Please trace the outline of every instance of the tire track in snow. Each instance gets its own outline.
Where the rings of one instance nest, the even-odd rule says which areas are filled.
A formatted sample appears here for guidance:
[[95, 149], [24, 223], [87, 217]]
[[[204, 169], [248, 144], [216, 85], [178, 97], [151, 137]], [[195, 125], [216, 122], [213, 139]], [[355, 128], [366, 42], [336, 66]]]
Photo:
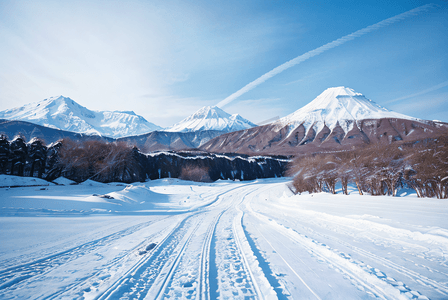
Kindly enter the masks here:
[[223, 212], [223, 216], [218, 224], [214, 241], [216, 253], [215, 260], [218, 278], [218, 292], [215, 296], [226, 299], [228, 298], [237, 299], [254, 299], [252, 298], [266, 299], [277, 298], [274, 289], [266, 278], [245, 236], [242, 226], [242, 211], [236, 207], [242, 203], [247, 196], [260, 188], [254, 183], [253, 188], [247, 189], [249, 185], [240, 193], [235, 189], [231, 195], [233, 200], [229, 207]]
[[[436, 281], [426, 277], [420, 274], [405, 267], [395, 263], [385, 258], [383, 258], [363, 249], [350, 245], [346, 245], [351, 249], [362, 256], [367, 257], [375, 261], [380, 263], [380, 264], [389, 268], [415, 281], [420, 281], [424, 283], [424, 285], [430, 286], [434, 290], [438, 292], [442, 295], [447, 296], [448, 294], [448, 287]], [[358, 264], [364, 262], [353, 261]], [[406, 291], [412, 292], [408, 287]], [[372, 268], [371, 271], [373, 272], [376, 270]], [[341, 256], [344, 256], [344, 253], [341, 253]], [[385, 273], [381, 272], [382, 273], [385, 275]]]
[[[365, 258], [369, 260], [375, 264], [379, 264], [412, 280], [437, 292], [446, 297], [448, 294], [448, 286], [442, 283], [427, 277], [415, 271], [409, 269], [388, 259], [378, 256], [368, 251], [348, 243], [339, 239], [336, 242]], [[360, 260], [352, 259], [350, 254], [339, 251], [319, 242], [312, 238], [313, 243], [327, 248], [341, 257], [358, 266], [366, 272], [375, 276], [391, 285], [400, 291], [401, 294], [404, 294], [412, 298], [429, 299], [417, 291], [412, 289], [401, 281], [399, 281], [392, 277], [387, 276], [387, 273], [379, 269], [369, 265]], [[324, 235], [316, 231], [313, 231], [315, 235], [321, 236], [325, 238], [330, 238], [326, 235]], [[324, 221], [329, 222], [335, 226], [340, 226], [340, 224], [331, 220], [326, 220]], [[261, 213], [257, 213], [267, 218], [272, 218]], [[301, 234], [296, 231], [299, 234], [305, 237], [307, 236]], [[249, 210], [253, 211], [249, 206], [248, 207]], [[354, 229], [354, 227], [348, 227]]]
[[[316, 255], [320, 259], [328, 264], [335, 265], [341, 270], [348, 275], [355, 281], [366, 289], [371, 291], [375, 297], [378, 297], [382, 299], [389, 299], [389, 298], [382, 288], [377, 288], [376, 284], [379, 284], [379, 282], [375, 282], [374, 284], [370, 284], [367, 280], [362, 280], [358, 272], [353, 272], [353, 270], [347, 270], [347, 269], [342, 262], [338, 261], [338, 259], [343, 260], [325, 247], [321, 247], [322, 249], [318, 247], [313, 245], [312, 241], [307, 238], [308, 237], [303, 237], [298, 233], [289, 229], [270, 219], [266, 219], [255, 213], [254, 215], [267, 224], [276, 227], [277, 232], [285, 236], [290, 239], [295, 241], [310, 252]], [[318, 300], [320, 297], [316, 295], [314, 291], [311, 292], [315, 295]], [[294, 271], [293, 271], [296, 275], [298, 274]], [[261, 234], [266, 240], [266, 238]], [[300, 280], [303, 282], [303, 279]]]
[[311, 294], [315, 296], [316, 299], [321, 300], [321, 299], [316, 293], [305, 281], [295, 270], [280, 253], [272, 244], [263, 234], [257, 227], [257, 230], [260, 235], [269, 245], [282, 260], [291, 271], [297, 276], [304, 286], [308, 289]]
[[199, 285], [198, 289], [199, 291], [200, 298], [205, 300], [214, 299], [216, 295], [216, 290], [211, 289], [217, 289], [217, 285], [216, 278], [210, 278], [216, 275], [214, 271], [215, 271], [216, 267], [212, 271], [212, 267], [211, 263], [215, 263], [214, 262], [215, 253], [211, 253], [215, 251], [213, 239], [217, 225], [221, 217], [225, 211], [223, 211], [217, 216], [216, 216], [213, 223], [209, 225], [206, 235], [205, 240], [203, 244], [201, 256], [201, 265]]
[[195, 233], [197, 231], [203, 220], [197, 223], [197, 224], [193, 230], [182, 245], [177, 256], [175, 258], [173, 263], [169, 266], [167, 271], [161, 279], [159, 283], [155, 282], [148, 293], [148, 297], [152, 299], [163, 299], [165, 296], [165, 292], [172, 280], [172, 278], [177, 269], [180, 262], [184, 254], [187, 247]]
[[285, 227], [279, 223], [261, 214], [251, 211], [251, 213], [265, 223], [278, 229], [279, 233], [297, 242], [320, 260], [324, 261], [328, 264], [336, 266], [339, 270], [346, 274], [351, 281], [371, 292], [376, 297], [382, 299], [418, 299], [430, 299], [416, 291], [413, 291], [404, 284], [386, 276], [383, 272], [359, 261], [350, 260], [350, 256], [335, 250], [326, 245], [297, 232], [290, 228]]
[[[205, 207], [196, 209], [187, 216], [167, 235], [163, 241], [158, 244], [149, 257], [137, 264], [122, 277], [113, 284], [101, 295], [96, 299], [118, 299], [122, 297], [127, 298], [139, 299], [148, 298], [150, 299], [163, 298], [166, 291], [172, 283], [172, 279], [174, 275], [178, 270], [182, 258], [187, 250], [188, 245], [194, 234], [209, 212], [217, 208], [222, 202], [223, 195], [234, 193], [237, 190], [245, 188], [253, 184], [245, 184], [240, 186], [216, 195], [215, 199]], [[232, 207], [232, 203], [229, 203], [220, 213], [218, 218], [216, 218], [214, 226], [208, 226], [214, 230], [209, 235], [209, 240], [206, 238], [202, 243], [211, 244], [217, 224], [220, 218], [228, 209]], [[208, 248], [209, 253], [203, 252], [206, 257], [202, 256], [201, 260], [208, 261], [208, 272], [210, 272], [210, 253], [211, 247]], [[210, 287], [205, 286], [201, 286], [201, 282], [197, 284], [201, 291]], [[196, 225], [193, 221], [194, 218], [198, 218]]]
[[16, 266], [0, 271], [0, 291], [13, 287], [24, 280], [26, 280], [49, 271], [59, 266], [74, 260], [101, 247], [103, 247], [112, 242], [119, 239], [124, 236], [131, 234], [162, 220], [144, 222], [127, 228], [95, 240], [83, 244], [75, 247], [32, 262]]
[[[257, 247], [254, 240], [249, 233], [246, 228], [246, 226], [242, 225], [244, 232], [246, 238], [250, 246], [252, 251], [256, 257], [260, 264], [260, 268], [261, 268], [266, 278], [276, 293], [278, 299], [287, 299], [287, 296], [283, 293], [282, 289], [285, 289], [285, 287], [281, 285], [279, 280], [274, 276], [272, 271], [267, 260], [265, 260], [260, 251]], [[258, 228], [257, 229], [259, 232]]]
[[[163, 295], [168, 298], [184, 298], [189, 299], [193, 298], [208, 299], [216, 299], [219, 295], [217, 291], [220, 283], [217, 277], [216, 258], [216, 229], [221, 219], [222, 215], [234, 207], [234, 201], [225, 201], [226, 199], [233, 200], [235, 192], [253, 185], [250, 183], [232, 189], [216, 196], [216, 205], [205, 210], [202, 214], [204, 222], [211, 222], [203, 234], [201, 229], [196, 236], [192, 238], [191, 245], [188, 246], [184, 254], [181, 258], [178, 267], [174, 270], [172, 278], [166, 287]], [[161, 293], [151, 298], [160, 297]], [[224, 209], [221, 205], [225, 205]]]
[[[141, 261], [128, 271], [125, 275], [121, 277], [96, 299], [118, 299], [123, 298], [144, 299], [154, 284], [159, 285], [161, 280], [164, 284], [163, 276], [169, 276], [169, 272], [172, 272], [173, 266], [182, 254], [189, 239], [199, 224], [195, 226], [193, 231], [190, 230], [192, 221], [199, 213], [194, 213], [187, 216], [177, 224], [173, 230], [159, 243], [145, 259]], [[159, 277], [159, 282], [155, 282]]]
[[223, 299], [238, 299], [247, 298], [249, 299], [257, 297], [257, 294], [252, 279], [242, 256], [242, 249], [238, 247], [233, 230], [233, 220], [236, 212], [226, 211], [223, 216], [217, 227], [217, 234], [215, 237], [215, 261], [218, 279], [218, 291], [217, 296]]
[[[190, 299], [194, 298], [207, 299], [216, 299], [216, 295], [211, 291], [211, 287], [215, 288], [217, 284], [216, 278], [210, 278], [210, 274], [215, 274], [213, 271], [214, 261], [213, 257], [214, 251], [212, 242], [217, 224], [224, 211], [220, 211], [217, 215], [215, 211], [208, 211], [199, 215], [203, 219], [198, 223], [197, 227], [185, 245], [185, 250], [179, 258], [178, 261], [169, 274], [164, 276], [165, 285], [161, 288], [151, 288], [157, 292], [148, 293], [147, 298], [153, 299], [162, 298], [175, 298]], [[201, 225], [209, 224], [207, 227]]]
[[[73, 298], [88, 299], [92, 299], [94, 293], [98, 294], [98, 290], [100, 290], [103, 283], [105, 286], [112, 276], [111, 274], [115, 275], [126, 271], [124, 268], [128, 265], [135, 264], [135, 256], [145, 254], [152, 250], [146, 250], [146, 246], [164, 236], [164, 234], [169, 228], [166, 230], [158, 231], [148, 236], [141, 242], [130, 250], [124, 251], [105, 264], [100, 267], [95, 268], [95, 271], [82, 278], [76, 280], [71, 284], [56, 292], [45, 297], [45, 299], [60, 299], [64, 297], [69, 299]], [[156, 224], [163, 221], [166, 222], [168, 218], [164, 218], [153, 224]], [[146, 258], [141, 256], [137, 263]], [[145, 230], [151, 230], [150, 227]]]
[[[276, 294], [276, 298], [281, 299], [287, 297], [282, 292], [280, 287], [281, 287], [279, 282], [275, 276], [272, 276], [272, 271], [268, 265], [263, 267], [263, 263], [268, 264], [264, 260], [261, 254], [257, 248], [254, 242], [245, 228], [243, 224], [243, 219], [244, 213], [241, 207], [243, 204], [245, 202], [245, 206], [251, 211], [249, 204], [252, 198], [248, 199], [249, 201], [245, 201], [249, 193], [241, 201], [237, 207], [238, 211], [242, 212], [240, 223], [242, 231], [246, 240], [250, 247], [252, 252], [255, 256], [258, 262], [259, 267], [258, 270], [262, 272], [265, 278], [269, 283], [272, 289], [269, 293], [269, 298], [274, 298], [273, 295], [272, 290], [274, 290]], [[258, 228], [256, 229], [259, 233], [266, 241], [271, 247], [281, 258], [284, 262], [301, 281], [303, 284], [310, 292], [313, 295], [319, 300], [321, 299], [315, 292], [314, 290], [309, 287], [300, 275], [295, 272], [295, 271], [279, 253], [272, 245], [264, 236]], [[267, 190], [273, 188], [270, 185], [251, 193], [261, 194]]]

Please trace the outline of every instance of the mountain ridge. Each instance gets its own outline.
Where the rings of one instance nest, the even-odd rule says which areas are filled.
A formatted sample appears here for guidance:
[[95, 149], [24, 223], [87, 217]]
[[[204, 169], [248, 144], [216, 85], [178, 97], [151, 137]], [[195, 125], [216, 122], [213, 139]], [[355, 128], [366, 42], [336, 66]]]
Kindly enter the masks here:
[[20, 107], [5, 110], [0, 112], [0, 119], [4, 119], [30, 122], [39, 125], [57, 129], [85, 134], [105, 136], [115, 138], [146, 133], [163, 128], [149, 122], [144, 118], [136, 114], [132, 111], [94, 111], [90, 110], [67, 97], [61, 96], [46, 98], [40, 102], [30, 103]]
[[269, 124], [241, 131], [224, 134], [204, 144], [200, 150], [218, 153], [234, 152], [250, 155], [295, 155], [334, 150], [346, 150], [373, 142], [384, 143], [391, 143], [395, 141], [406, 141], [417, 140], [430, 135], [445, 134], [448, 130], [448, 123], [422, 120], [391, 111], [378, 105], [352, 89], [344, 87], [337, 87], [327, 89], [308, 104], [289, 115]]
[[245, 119], [238, 114], [231, 115], [216, 106], [205, 106], [176, 124], [164, 130], [170, 132], [186, 132], [210, 130], [215, 130], [225, 132], [229, 132], [247, 129], [257, 126], [257, 125]]
[[[9, 136], [22, 133], [29, 139], [36, 135], [47, 140], [53, 140], [59, 137], [72, 137], [76, 139], [83, 139], [83, 135], [124, 141], [135, 144], [144, 151], [183, 150], [199, 148], [203, 151], [219, 153], [237, 153], [251, 155], [294, 155], [306, 152], [314, 152], [345, 149], [374, 142], [412, 141], [447, 132], [448, 123], [423, 120], [388, 110], [350, 88], [344, 87], [328, 88], [305, 106], [286, 116], [272, 123], [258, 126], [236, 114], [230, 115], [218, 107], [206, 106], [169, 128], [149, 131], [133, 131], [140, 118], [147, 121], [132, 111], [99, 112], [92, 111], [78, 104], [74, 100], [61, 96], [47, 99], [18, 108], [0, 112], [0, 119], [4, 118], [5, 111], [11, 115], [20, 114], [26, 121], [2, 122], [0, 128]], [[80, 128], [89, 124], [82, 120], [95, 120], [101, 129], [103, 117], [113, 125], [108, 130], [119, 129], [121, 134], [127, 130], [127, 135], [106, 135], [93, 128], [83, 131], [80, 136], [65, 132], [75, 131], [70, 126], [54, 131], [47, 130], [58, 126], [46, 123], [55, 119], [60, 121], [75, 120], [74, 124]], [[20, 123], [39, 118], [47, 126], [46, 128]], [[127, 120], [134, 125], [128, 127]]]

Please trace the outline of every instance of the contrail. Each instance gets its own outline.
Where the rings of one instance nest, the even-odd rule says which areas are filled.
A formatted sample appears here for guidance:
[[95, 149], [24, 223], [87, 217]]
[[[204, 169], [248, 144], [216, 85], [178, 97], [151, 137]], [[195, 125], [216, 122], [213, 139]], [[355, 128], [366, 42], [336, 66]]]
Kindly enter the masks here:
[[390, 18], [389, 18], [345, 36], [301, 55], [275, 68], [256, 79], [218, 103], [217, 106], [222, 107], [228, 104], [240, 96], [244, 94], [270, 78], [308, 59], [318, 55], [326, 51], [341, 45], [347, 42], [371, 32], [390, 25], [406, 18], [412, 16], [436, 6], [435, 4], [427, 4], [408, 11]]

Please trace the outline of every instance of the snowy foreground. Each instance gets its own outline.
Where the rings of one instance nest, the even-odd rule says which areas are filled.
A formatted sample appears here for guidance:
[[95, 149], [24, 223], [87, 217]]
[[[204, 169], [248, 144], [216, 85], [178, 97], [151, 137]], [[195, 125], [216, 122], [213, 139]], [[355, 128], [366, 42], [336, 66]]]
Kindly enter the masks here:
[[[130, 185], [87, 182], [80, 185], [59, 185], [0, 188], [0, 299], [155, 299], [172, 298], [195, 299], [373, 299], [448, 299], [448, 204], [443, 200], [418, 198], [413, 194], [390, 197], [359, 196], [353, 190], [350, 196], [322, 194], [293, 195], [287, 187], [288, 179], [269, 179], [246, 182], [219, 181], [211, 184], [187, 182], [175, 179], [164, 179]], [[1, 178], [3, 185], [14, 185], [14, 178]]]

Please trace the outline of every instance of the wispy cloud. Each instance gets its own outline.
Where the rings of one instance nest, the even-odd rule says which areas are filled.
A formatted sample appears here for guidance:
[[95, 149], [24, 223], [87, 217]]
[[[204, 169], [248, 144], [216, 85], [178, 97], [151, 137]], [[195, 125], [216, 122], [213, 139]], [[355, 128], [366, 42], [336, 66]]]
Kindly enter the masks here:
[[444, 81], [446, 82], [443, 82], [430, 88], [423, 90], [419, 92], [408, 95], [401, 97], [385, 102], [385, 104], [388, 104], [404, 100], [419, 96], [442, 88], [448, 86], [448, 81]]
[[433, 4], [427, 4], [387, 19], [359, 30], [355, 32], [333, 41], [324, 45], [299, 56], [275, 68], [256, 79], [218, 103], [217, 106], [220, 107], [227, 105], [236, 99], [272, 77], [298, 64], [331, 49], [362, 36], [366, 34], [390, 25], [394, 23], [423, 12], [436, 6]]
[[400, 111], [400, 112], [414, 117], [431, 120], [442, 120], [446, 122], [446, 117], [448, 110], [448, 108], [442, 104], [447, 102], [448, 96], [448, 92], [443, 92], [426, 99], [416, 98], [407, 100], [405, 106], [401, 103], [395, 103], [390, 105], [389, 108], [395, 111]]

